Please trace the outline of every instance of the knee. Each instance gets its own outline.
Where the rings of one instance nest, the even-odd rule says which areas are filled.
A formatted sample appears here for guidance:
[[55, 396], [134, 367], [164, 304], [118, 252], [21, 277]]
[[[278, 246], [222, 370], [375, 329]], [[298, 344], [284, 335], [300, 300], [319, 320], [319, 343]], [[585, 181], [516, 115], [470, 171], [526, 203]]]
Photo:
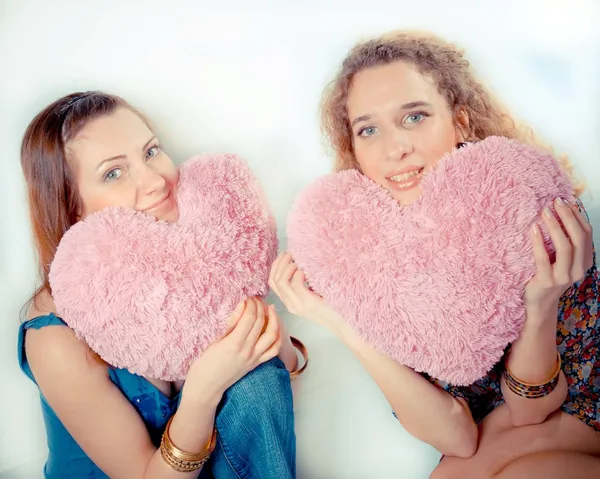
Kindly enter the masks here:
[[457, 473], [456, 468], [451, 465], [447, 460], [442, 460], [438, 465], [433, 471], [428, 479], [459, 479], [460, 476]]
[[237, 418], [244, 417], [245, 422], [250, 417], [262, 421], [274, 415], [285, 416], [293, 414], [293, 399], [289, 373], [280, 359], [276, 357], [258, 366], [239, 380], [226, 391], [220, 409], [234, 410]]
[[547, 413], [543, 412], [541, 413], [537, 411], [510, 411], [510, 420], [513, 427], [520, 427], [524, 426], [537, 425], [543, 423], [547, 418]]
[[235, 477], [288, 478], [295, 477], [296, 442], [295, 435], [292, 393], [289, 373], [279, 358], [274, 358], [251, 371], [228, 389], [225, 393], [217, 412], [216, 421], [220, 448], [213, 458], [213, 473], [215, 477], [231, 477], [231, 467], [239, 474]]
[[492, 476], [487, 472], [486, 467], [483, 467], [480, 461], [469, 459], [464, 459], [456, 457], [445, 457], [432, 472], [429, 479], [491, 479]]
[[475, 436], [466, 438], [459, 446], [456, 450], [454, 456], [461, 459], [468, 459], [474, 456], [477, 450], [478, 444], [478, 439], [476, 435]]

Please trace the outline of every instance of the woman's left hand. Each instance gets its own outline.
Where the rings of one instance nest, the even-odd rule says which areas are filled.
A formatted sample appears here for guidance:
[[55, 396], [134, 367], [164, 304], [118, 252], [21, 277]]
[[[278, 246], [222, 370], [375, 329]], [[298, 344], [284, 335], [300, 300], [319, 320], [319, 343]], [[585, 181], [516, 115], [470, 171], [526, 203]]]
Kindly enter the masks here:
[[[582, 280], [587, 272], [593, 265], [593, 244], [592, 227], [580, 212], [577, 206], [558, 199], [555, 203], [556, 215], [547, 208], [542, 212], [542, 219], [547, 228], [552, 242], [556, 250], [554, 262], [551, 260], [545, 246], [542, 234], [538, 225], [534, 224], [531, 233], [537, 273], [528, 283], [525, 290], [525, 300], [527, 308], [538, 308], [542, 309], [555, 308], [560, 298], [567, 289], [577, 282]], [[559, 222], [559, 218], [563, 226]]]

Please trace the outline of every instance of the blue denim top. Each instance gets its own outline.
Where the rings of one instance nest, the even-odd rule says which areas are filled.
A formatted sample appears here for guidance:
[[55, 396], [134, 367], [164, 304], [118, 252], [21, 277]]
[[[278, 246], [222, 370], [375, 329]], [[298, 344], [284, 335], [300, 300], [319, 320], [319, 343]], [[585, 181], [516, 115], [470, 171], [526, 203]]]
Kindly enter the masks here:
[[[49, 479], [108, 479], [107, 475], [100, 470], [84, 452], [69, 433], [41, 393], [40, 394], [42, 410], [45, 423], [49, 453], [44, 469], [44, 478]], [[129, 401], [141, 416], [148, 430], [153, 443], [158, 446], [160, 442], [160, 438], [168, 420], [176, 411], [179, 401], [179, 395], [172, 398], [166, 396], [146, 379], [123, 369], [109, 367], [108, 372], [111, 380]], [[35, 383], [33, 375], [27, 361], [24, 344], [26, 329], [38, 329], [48, 326], [67, 326], [60, 318], [51, 313], [45, 316], [40, 316], [21, 324], [18, 335], [18, 359], [22, 371]]]

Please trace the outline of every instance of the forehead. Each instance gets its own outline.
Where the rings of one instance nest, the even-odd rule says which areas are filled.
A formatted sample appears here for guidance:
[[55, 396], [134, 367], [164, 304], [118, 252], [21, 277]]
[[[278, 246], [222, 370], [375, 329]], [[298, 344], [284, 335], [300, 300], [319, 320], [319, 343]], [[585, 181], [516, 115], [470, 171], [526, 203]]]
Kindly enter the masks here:
[[75, 158], [82, 159], [99, 160], [129, 153], [134, 149], [140, 149], [152, 137], [152, 133], [139, 116], [128, 109], [119, 108], [110, 114], [102, 116], [88, 123], [69, 144], [69, 149]]
[[396, 107], [403, 104], [415, 101], [424, 101], [435, 105], [445, 101], [438, 91], [435, 81], [429, 76], [424, 76], [412, 64], [398, 61], [366, 69], [359, 72], [353, 77], [348, 96], [347, 108], [350, 118], [369, 113], [376, 113], [371, 110], [387, 107]]

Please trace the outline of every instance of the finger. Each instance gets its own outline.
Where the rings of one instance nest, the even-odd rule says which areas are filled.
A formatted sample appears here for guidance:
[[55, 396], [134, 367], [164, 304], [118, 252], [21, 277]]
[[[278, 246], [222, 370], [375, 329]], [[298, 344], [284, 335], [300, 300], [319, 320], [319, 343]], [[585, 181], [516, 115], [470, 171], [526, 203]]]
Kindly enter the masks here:
[[281, 350], [282, 342], [282, 338], [280, 334], [275, 342], [263, 353], [261, 355], [258, 359], [258, 364], [261, 364], [279, 355]]
[[283, 301], [283, 298], [279, 289], [279, 285], [275, 282], [274, 277], [275, 270], [277, 266], [278, 265], [274, 264], [271, 270], [269, 280], [269, 284], [270, 288], [276, 295], [279, 298]]
[[274, 281], [277, 282], [279, 281], [282, 275], [283, 270], [292, 262], [292, 257], [290, 253], [288, 252], [284, 252], [281, 256], [279, 263], [274, 273]]
[[269, 275], [269, 284], [273, 289], [274, 285], [274, 281], [275, 275], [279, 268], [285, 254], [285, 252], [281, 252], [277, 257], [271, 266], [270, 272]]
[[579, 245], [585, 245], [586, 233], [572, 208], [571, 209], [564, 200], [558, 199], [556, 201], [556, 211], [563, 225], [567, 235], [571, 243], [575, 248]]
[[282, 270], [280, 279], [280, 283], [282, 281], [289, 282], [292, 278], [294, 274], [298, 269], [298, 267], [296, 263], [292, 261], [283, 269]]
[[298, 268], [290, 282], [292, 290], [294, 291], [296, 297], [298, 297], [299, 301], [304, 304], [306, 301], [311, 299], [311, 295], [315, 294], [306, 286], [306, 278], [304, 272]]
[[290, 282], [291, 281], [284, 281], [279, 284], [279, 288], [281, 295], [282, 300], [289, 311], [294, 314], [302, 309], [302, 302], [296, 293], [294, 288]]
[[294, 274], [290, 282], [294, 291], [295, 291], [297, 295], [301, 297], [303, 295], [309, 294], [313, 294], [313, 293], [306, 283], [306, 277], [304, 271], [299, 268]]
[[549, 208], [545, 208], [542, 215], [544, 223], [548, 229], [550, 236], [556, 251], [556, 258], [554, 266], [555, 275], [554, 279], [562, 284], [566, 284], [570, 282], [570, 273], [572, 262], [572, 254], [573, 248], [569, 239], [566, 235], [559, 223], [555, 215], [551, 212]]
[[231, 314], [229, 318], [229, 322], [227, 331], [225, 335], [227, 335], [231, 333], [242, 317], [245, 310], [246, 304], [246, 299], [244, 299], [238, 303], [236, 307]]
[[556, 200], [557, 212], [564, 226], [572, 247], [572, 261], [570, 273], [572, 279], [580, 279], [584, 274], [587, 269], [588, 244], [591, 238], [582, 227], [580, 222], [575, 215], [575, 212], [569, 207], [567, 203], [562, 200]]
[[242, 341], [246, 339], [256, 320], [256, 304], [255, 299], [251, 298], [246, 300], [246, 304], [245, 309], [242, 316], [236, 325], [231, 333], [231, 335]]
[[580, 210], [577, 204], [570, 203], [566, 203], [572, 211], [575, 217], [583, 229], [587, 234], [591, 236], [593, 229], [592, 225], [589, 222], [584, 214]]
[[256, 319], [254, 324], [247, 337], [246, 341], [247, 347], [253, 348], [264, 329], [265, 329], [267, 320], [262, 302], [256, 298]]
[[281, 276], [276, 282], [280, 296], [287, 308], [291, 310], [299, 307], [300, 306], [297, 295], [295, 293], [291, 285], [290, 281], [298, 270], [298, 266], [291, 260], [280, 272]]
[[534, 258], [537, 271], [540, 275], [546, 278], [552, 278], [552, 267], [548, 253], [545, 246], [541, 231], [538, 225], [534, 223], [531, 229], [531, 234]]
[[271, 305], [268, 309], [268, 323], [266, 328], [263, 334], [261, 335], [256, 343], [255, 350], [256, 355], [262, 355], [266, 351], [277, 341], [279, 334], [279, 319], [275, 311], [274, 306]]
[[307, 302], [315, 299], [319, 301], [323, 300], [323, 296], [313, 290], [307, 283], [306, 275], [302, 269], [298, 269], [291, 281], [292, 288], [299, 300], [302, 304], [306, 304]]
[[282, 275], [282, 271], [290, 264], [292, 258], [290, 254], [286, 252], [280, 254], [275, 263], [272, 269], [270, 281], [270, 286], [281, 300], [285, 302], [285, 299], [281, 291], [281, 283], [280, 279]]
[[[276, 314], [274, 306], [269, 307], [269, 323], [276, 323], [278, 327], [275, 339], [260, 355], [258, 359], [258, 364], [265, 362], [277, 356], [280, 352], [283, 342], [283, 336], [281, 326], [281, 322]], [[260, 352], [260, 351], [257, 347], [257, 351]]]

